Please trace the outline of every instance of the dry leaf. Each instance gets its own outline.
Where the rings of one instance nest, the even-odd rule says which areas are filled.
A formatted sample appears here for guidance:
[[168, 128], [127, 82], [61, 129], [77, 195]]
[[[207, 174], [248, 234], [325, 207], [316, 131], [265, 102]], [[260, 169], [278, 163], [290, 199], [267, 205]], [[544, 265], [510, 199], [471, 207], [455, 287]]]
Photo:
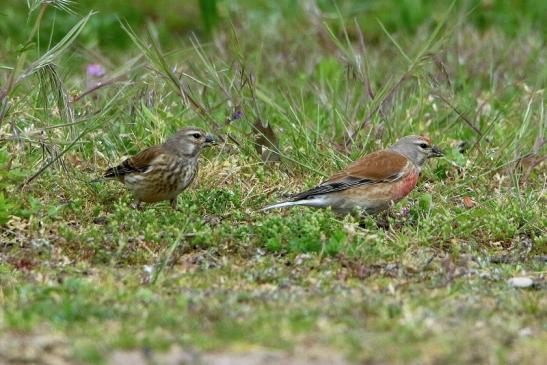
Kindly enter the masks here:
[[471, 197], [467, 196], [466, 195], [463, 199], [463, 203], [465, 207], [469, 209], [474, 207], [475, 205], [475, 203]]
[[266, 122], [261, 122], [258, 119], [254, 125], [254, 127], [257, 133], [256, 145], [256, 149], [259, 154], [261, 154], [262, 160], [264, 162], [271, 162], [280, 161], [280, 156], [278, 150], [278, 139], [270, 125]]

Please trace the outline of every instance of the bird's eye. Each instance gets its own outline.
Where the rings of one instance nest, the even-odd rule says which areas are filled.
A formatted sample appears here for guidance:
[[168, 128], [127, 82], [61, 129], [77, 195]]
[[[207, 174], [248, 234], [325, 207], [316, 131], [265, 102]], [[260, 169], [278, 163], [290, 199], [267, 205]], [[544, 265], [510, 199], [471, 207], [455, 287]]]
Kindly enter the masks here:
[[429, 147], [428, 144], [424, 143], [422, 143], [418, 144], [419, 147], [423, 149], [425, 149]]
[[199, 139], [201, 136], [201, 134], [197, 133], [195, 133], [191, 135], [196, 139]]

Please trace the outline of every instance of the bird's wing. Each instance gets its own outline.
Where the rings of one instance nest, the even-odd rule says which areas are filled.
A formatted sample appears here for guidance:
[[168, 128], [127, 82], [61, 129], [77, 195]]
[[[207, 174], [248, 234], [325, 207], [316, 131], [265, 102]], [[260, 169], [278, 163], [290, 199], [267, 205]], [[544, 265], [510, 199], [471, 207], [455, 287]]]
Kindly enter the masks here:
[[412, 163], [404, 156], [396, 152], [389, 150], [381, 150], [367, 155], [351, 164], [320, 185], [307, 191], [292, 196], [291, 200], [307, 199], [314, 196], [345, 190], [351, 187], [368, 184], [374, 184], [384, 182], [391, 182], [396, 181], [405, 176], [412, 170]]
[[122, 177], [128, 174], [135, 173], [141, 173], [146, 172], [150, 165], [153, 160], [164, 153], [163, 149], [159, 146], [154, 146], [140, 152], [140, 153], [125, 160], [117, 166], [109, 168], [104, 174], [104, 178], [115, 178]]

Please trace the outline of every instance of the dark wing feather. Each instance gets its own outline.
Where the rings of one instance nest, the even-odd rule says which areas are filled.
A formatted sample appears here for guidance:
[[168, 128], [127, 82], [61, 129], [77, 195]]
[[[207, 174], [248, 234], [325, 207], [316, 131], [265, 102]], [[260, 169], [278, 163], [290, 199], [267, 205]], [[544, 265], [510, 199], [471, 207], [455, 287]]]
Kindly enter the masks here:
[[120, 178], [128, 174], [135, 173], [142, 173], [146, 171], [149, 167], [151, 162], [158, 156], [163, 153], [161, 146], [154, 146], [140, 152], [140, 153], [123, 161], [120, 165], [107, 169], [104, 175], [103, 174], [104, 178]]
[[304, 192], [291, 196], [291, 200], [297, 200], [306, 199], [314, 196], [336, 192], [345, 190], [349, 188], [362, 185], [396, 181], [408, 173], [407, 167], [409, 163], [408, 159], [404, 156], [396, 152], [388, 150], [382, 150], [370, 154], [358, 160], [351, 164], [345, 169], [334, 175], [328, 180], [318, 186]]
[[347, 181], [333, 182], [325, 182], [320, 185], [308, 190], [291, 196], [290, 199], [293, 200], [297, 200], [306, 199], [315, 196], [333, 192], [345, 190], [353, 186], [360, 185], [368, 183], [372, 183], [373, 181], [369, 179], [362, 179], [348, 178]]

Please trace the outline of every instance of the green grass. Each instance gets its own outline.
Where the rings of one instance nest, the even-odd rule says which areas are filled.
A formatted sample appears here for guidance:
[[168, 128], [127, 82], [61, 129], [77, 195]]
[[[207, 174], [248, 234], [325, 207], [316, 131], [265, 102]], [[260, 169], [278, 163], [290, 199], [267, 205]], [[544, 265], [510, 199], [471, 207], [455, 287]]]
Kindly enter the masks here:
[[[429, 1], [318, 2], [316, 10], [285, 0], [275, 8], [268, 2], [184, 2], [181, 20], [168, 10], [173, 1], [160, 1], [153, 10], [140, 1], [133, 7], [89, 1], [68, 5], [79, 14], [100, 10], [88, 17], [46, 7], [29, 12], [22, 1], [4, 9], [0, 30], [6, 40], [0, 49], [0, 362], [25, 363], [59, 357], [70, 363], [109, 364], [113, 353], [166, 354], [176, 346], [203, 354], [254, 354], [265, 349], [294, 359], [305, 352], [318, 353], [317, 363], [330, 363], [328, 355], [335, 354], [351, 363], [498, 363], [541, 364], [547, 356], [545, 260], [547, 253], [546, 175], [545, 162], [536, 164], [545, 154], [545, 13], [538, 2], [497, 1], [448, 4]], [[338, 217], [328, 210], [297, 208], [260, 214], [257, 209], [290, 193], [309, 188], [351, 161], [408, 134], [427, 134], [448, 153], [424, 168], [418, 187], [386, 217]], [[90, 184], [105, 168], [189, 125], [197, 125], [224, 137], [226, 143], [204, 152], [197, 181], [178, 198], [179, 211], [173, 211], [167, 202], [147, 206], [142, 212], [131, 208], [131, 197], [119, 183]], [[99, 63], [106, 69], [105, 86], [91, 91], [86, 83], [86, 64]], [[536, 284], [527, 290], [511, 287], [506, 281], [515, 276], [530, 276]], [[270, 124], [275, 140], [264, 144], [258, 124]], [[280, 161], [263, 162], [264, 149], [269, 146]]]

